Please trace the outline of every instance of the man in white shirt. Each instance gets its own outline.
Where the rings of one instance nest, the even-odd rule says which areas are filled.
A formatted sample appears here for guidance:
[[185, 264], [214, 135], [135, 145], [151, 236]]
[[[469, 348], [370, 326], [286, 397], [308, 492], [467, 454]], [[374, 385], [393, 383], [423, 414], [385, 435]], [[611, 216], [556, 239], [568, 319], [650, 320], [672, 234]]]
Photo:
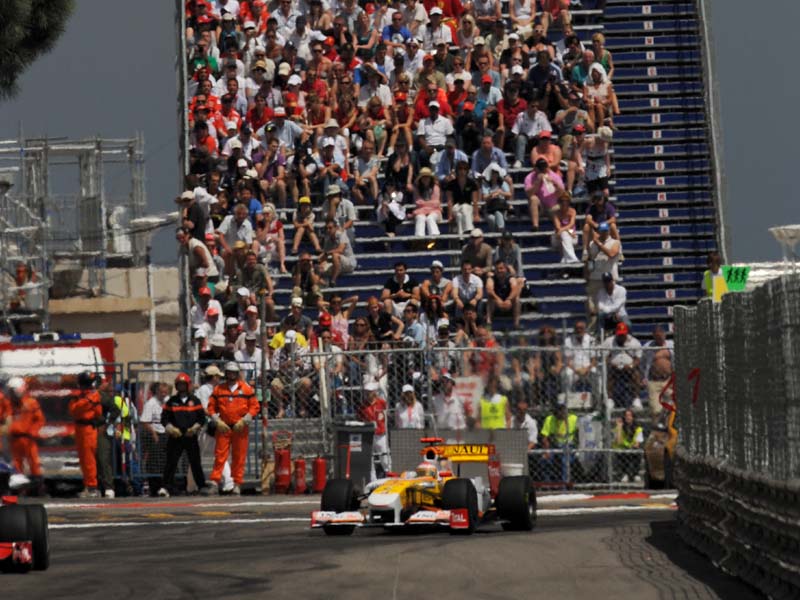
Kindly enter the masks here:
[[439, 114], [440, 106], [439, 101], [433, 100], [428, 103], [429, 112], [429, 116], [420, 120], [417, 131], [418, 140], [421, 148], [420, 153], [420, 162], [424, 165], [430, 165], [433, 169], [438, 163], [438, 157], [440, 152], [445, 148], [447, 137], [453, 134], [454, 130], [452, 122], [447, 118]]
[[565, 339], [565, 355], [566, 365], [562, 373], [564, 387], [567, 392], [576, 391], [587, 391], [594, 392], [597, 388], [595, 379], [598, 373], [596, 366], [597, 362], [594, 339], [587, 333], [586, 321], [578, 320], [574, 326], [573, 333]]
[[511, 129], [515, 137], [515, 157], [516, 161], [514, 166], [518, 168], [522, 166], [529, 154], [530, 147], [529, 144], [543, 131], [552, 131], [552, 127], [545, 113], [539, 109], [539, 101], [536, 99], [531, 99], [526, 108], [526, 110], [519, 113]]
[[409, 384], [404, 384], [402, 388], [401, 401], [396, 408], [396, 427], [399, 429], [424, 429], [424, 410], [421, 403], [417, 402], [413, 386]]
[[452, 43], [452, 33], [451, 29], [442, 23], [443, 16], [443, 12], [441, 8], [437, 6], [433, 6], [429, 12], [429, 23], [425, 26], [421, 28], [422, 30], [423, 49], [427, 52], [433, 53], [440, 42], [444, 42], [449, 47]]
[[598, 231], [592, 234], [593, 238], [590, 243], [586, 257], [588, 274], [586, 291], [587, 295], [587, 312], [590, 316], [589, 328], [594, 331], [597, 315], [597, 296], [604, 286], [603, 279], [603, 273], [610, 273], [615, 281], [619, 281], [618, 262], [621, 251], [621, 245], [619, 241], [611, 237], [609, 223], [603, 222], [598, 227]]
[[405, 0], [405, 5], [400, 10], [404, 16], [404, 23], [412, 35], [418, 35], [419, 30], [428, 22], [428, 16], [423, 3], [417, 0]]
[[455, 380], [451, 374], [447, 371], [442, 371], [442, 392], [434, 396], [434, 412], [437, 425], [439, 428], [459, 431], [467, 429], [467, 420], [473, 418], [471, 408], [462, 398], [455, 394]]
[[239, 364], [242, 374], [244, 380], [251, 385], [257, 386], [260, 382], [261, 374], [262, 350], [256, 346], [257, 336], [254, 332], [249, 332], [245, 334], [245, 344], [244, 348], [239, 350], [234, 353], [234, 357]]
[[166, 455], [166, 441], [165, 428], [161, 421], [164, 403], [169, 396], [170, 388], [167, 384], [155, 382], [150, 384], [149, 389], [150, 396], [143, 406], [140, 421], [143, 426], [142, 446], [144, 467], [145, 473], [159, 474], [158, 476], [150, 478], [148, 482], [153, 496], [161, 486], [160, 474], [163, 470], [164, 462]]
[[639, 367], [642, 356], [641, 343], [634, 337], [630, 335], [628, 326], [624, 323], [619, 323], [615, 329], [615, 335], [606, 339], [601, 345], [604, 360], [608, 363], [609, 388], [610, 398], [616, 407], [623, 408], [641, 408], [641, 402], [638, 397], [640, 386], [640, 372]]
[[470, 261], [462, 261], [461, 270], [459, 274], [452, 280], [454, 302], [456, 306], [456, 315], [460, 316], [463, 312], [465, 304], [472, 303], [477, 307], [483, 296], [483, 283], [480, 277], [472, 273], [472, 265]]
[[527, 435], [527, 450], [530, 451], [535, 449], [538, 444], [538, 425], [535, 419], [528, 412], [528, 403], [521, 399], [517, 403], [511, 419], [511, 429], [521, 429], [526, 431]]
[[222, 314], [222, 308], [219, 302], [212, 298], [210, 288], [204, 287], [198, 291], [199, 297], [199, 301], [190, 308], [190, 316], [193, 329], [200, 329], [206, 321], [206, 317], [208, 309], [215, 308], [218, 314]]
[[623, 323], [630, 327], [630, 321], [626, 309], [627, 290], [622, 286], [615, 283], [613, 275], [607, 272], [602, 275], [603, 287], [599, 292], [597, 296], [597, 300], [598, 320], [599, 326], [606, 330], [614, 329], [619, 323]]
[[365, 63], [361, 68], [362, 73], [366, 75], [367, 82], [361, 86], [359, 93], [358, 104], [359, 108], [365, 108], [370, 99], [375, 95], [380, 99], [383, 106], [387, 107], [393, 105], [393, 98], [390, 88], [382, 82], [380, 73], [373, 68], [371, 64]]

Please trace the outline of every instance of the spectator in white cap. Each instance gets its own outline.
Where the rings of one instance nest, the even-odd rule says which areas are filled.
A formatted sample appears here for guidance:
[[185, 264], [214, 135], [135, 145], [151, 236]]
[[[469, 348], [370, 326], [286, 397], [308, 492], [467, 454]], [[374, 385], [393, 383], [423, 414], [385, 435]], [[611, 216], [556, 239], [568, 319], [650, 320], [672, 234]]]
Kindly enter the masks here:
[[208, 349], [207, 342], [207, 333], [204, 328], [200, 328], [195, 330], [193, 338], [195, 343], [195, 348], [196, 356], [198, 356], [202, 353]]
[[326, 196], [321, 208], [321, 215], [326, 220], [330, 219], [334, 220], [339, 228], [346, 233], [353, 247], [355, 244], [355, 222], [357, 218], [355, 208], [352, 201], [342, 195], [342, 191], [338, 185], [334, 184], [329, 186], [326, 193]]
[[249, 305], [245, 311], [245, 317], [244, 321], [240, 323], [241, 332], [235, 344], [235, 349], [240, 350], [244, 348], [245, 336], [251, 334], [256, 335], [256, 346], [262, 347], [261, 338], [261, 320], [259, 317], [259, 310], [257, 306], [253, 305]]
[[282, 106], [274, 107], [273, 120], [260, 129], [256, 132], [257, 136], [262, 140], [262, 146], [266, 148], [267, 141], [273, 137], [278, 139], [284, 152], [288, 156], [293, 155], [296, 143], [303, 134], [305, 129], [292, 120], [287, 118], [287, 110]]
[[422, 41], [422, 46], [426, 52], [433, 51], [440, 41], [445, 43], [449, 46], [452, 42], [452, 32], [450, 28], [443, 23], [443, 10], [438, 6], [434, 5], [428, 12], [429, 19], [429, 23], [423, 27]]
[[401, 401], [397, 404], [395, 412], [396, 416], [396, 427], [399, 429], [423, 429], [425, 425], [424, 416], [424, 410], [421, 403], [417, 401], [413, 385], [407, 384], [403, 384], [401, 394]]
[[449, 371], [445, 369], [441, 374], [440, 390], [433, 398], [434, 417], [438, 428], [450, 430], [462, 431], [468, 428], [474, 421], [471, 404], [455, 393], [455, 379]]
[[238, 363], [242, 372], [244, 380], [251, 385], [255, 386], [260, 385], [261, 373], [262, 350], [256, 346], [258, 337], [255, 333], [249, 332], [244, 335], [244, 348], [236, 351], [234, 354], [235, 359]]
[[291, 301], [289, 314], [281, 321], [281, 329], [286, 332], [293, 330], [302, 333], [306, 340], [310, 340], [313, 332], [313, 323], [311, 319], [303, 313], [303, 300], [299, 297], [293, 297]]
[[225, 361], [230, 361], [234, 360], [234, 355], [231, 349], [227, 348], [225, 336], [221, 334], [216, 334], [210, 337], [210, 348], [199, 355], [200, 362], [213, 363], [218, 366], [222, 365]]
[[434, 260], [431, 264], [430, 270], [431, 274], [430, 278], [426, 278], [420, 287], [420, 295], [423, 303], [427, 303], [432, 296], [438, 296], [443, 306], [447, 306], [451, 300], [452, 288], [452, 281], [444, 276], [444, 266], [442, 262], [438, 260]]
[[483, 278], [491, 272], [492, 268], [492, 256], [493, 250], [484, 240], [484, 235], [482, 229], [476, 228], [471, 231], [469, 242], [462, 248], [461, 257], [461, 263], [468, 262], [472, 264], [472, 273], [479, 277]]
[[227, 317], [225, 320], [225, 327], [224, 336], [225, 334], [226, 347], [230, 347], [235, 345], [240, 335], [240, 324], [238, 319], [234, 317]]
[[506, 170], [493, 161], [484, 171], [481, 186], [481, 200], [483, 207], [484, 216], [489, 226], [489, 230], [495, 232], [503, 230], [513, 193], [510, 184], [505, 180]]
[[452, 122], [447, 118], [439, 114], [440, 105], [438, 101], [433, 100], [428, 103], [429, 116], [420, 120], [417, 131], [417, 136], [420, 147], [419, 157], [422, 164], [428, 166], [438, 164], [438, 153], [444, 149], [446, 143], [447, 137], [453, 134], [454, 130]]

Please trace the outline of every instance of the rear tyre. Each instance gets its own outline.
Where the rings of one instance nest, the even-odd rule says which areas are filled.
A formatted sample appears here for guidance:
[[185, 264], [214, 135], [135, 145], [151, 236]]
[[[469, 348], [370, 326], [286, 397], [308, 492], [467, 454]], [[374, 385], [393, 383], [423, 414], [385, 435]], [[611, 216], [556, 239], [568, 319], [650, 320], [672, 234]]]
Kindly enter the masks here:
[[[0, 542], [7, 542], [30, 541], [27, 512], [26, 508], [21, 505], [8, 505], [0, 508]], [[30, 566], [18, 566], [16, 570], [23, 571], [29, 570]]]
[[501, 479], [496, 500], [498, 517], [503, 521], [502, 526], [504, 530], [515, 531], [530, 531], [535, 527], [537, 516], [537, 502], [536, 495], [529, 476], [511, 476]]
[[[348, 479], [332, 479], [327, 482], [322, 494], [321, 505], [321, 510], [335, 512], [339, 513], [358, 509], [358, 502], [352, 481]], [[351, 535], [356, 526], [334, 525], [326, 525], [322, 528], [327, 535]]]
[[445, 482], [442, 495], [442, 505], [444, 510], [461, 509], [468, 509], [469, 527], [465, 529], [450, 529], [451, 534], [463, 534], [468, 535], [474, 532], [477, 524], [478, 516], [478, 503], [476, 490], [471, 480], [458, 478], [459, 479], [451, 479]]
[[29, 535], [32, 542], [33, 552], [33, 569], [40, 571], [46, 570], [49, 566], [50, 562], [49, 533], [47, 512], [43, 505], [30, 505], [26, 506], [29, 531]]

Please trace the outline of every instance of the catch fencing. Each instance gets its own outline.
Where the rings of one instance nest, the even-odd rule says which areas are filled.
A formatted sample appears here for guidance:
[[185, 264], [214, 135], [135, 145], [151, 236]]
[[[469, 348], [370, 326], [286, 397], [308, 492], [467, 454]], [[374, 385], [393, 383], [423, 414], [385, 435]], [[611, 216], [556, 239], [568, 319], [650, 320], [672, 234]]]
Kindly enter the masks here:
[[677, 420], [682, 442], [675, 465], [681, 535], [689, 544], [711, 557], [714, 562], [774, 598], [800, 598], [800, 510], [800, 296], [800, 276], [787, 274], [749, 292], [725, 295], [720, 303], [702, 302], [695, 308], [675, 308], [676, 348]]

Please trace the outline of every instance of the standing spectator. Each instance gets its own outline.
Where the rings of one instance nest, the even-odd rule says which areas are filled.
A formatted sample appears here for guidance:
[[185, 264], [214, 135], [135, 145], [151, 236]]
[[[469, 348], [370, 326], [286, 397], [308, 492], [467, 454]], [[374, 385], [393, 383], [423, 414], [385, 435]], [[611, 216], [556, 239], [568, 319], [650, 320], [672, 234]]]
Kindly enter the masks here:
[[[642, 427], [636, 424], [633, 410], [627, 409], [622, 417], [617, 418], [614, 431], [614, 438], [611, 448], [619, 450], [631, 450], [640, 449], [644, 443]], [[641, 462], [641, 455], [637, 453], [615, 453], [615, 473], [622, 473], [620, 483], [637, 482], [642, 482], [639, 473]]]
[[[318, 271], [321, 276], [328, 278], [327, 284], [334, 287], [340, 274], [351, 274], [357, 267], [357, 261], [351, 244], [347, 234], [338, 228], [334, 220], [328, 219], [325, 225], [325, 235], [322, 242], [322, 249], [319, 260]], [[325, 280], [321, 280], [322, 285], [326, 285]]]
[[[575, 449], [578, 444], [578, 419], [576, 414], [569, 413], [565, 402], [559, 402], [554, 408], [551, 414], [546, 417], [540, 432], [543, 449]], [[543, 460], [547, 479], [551, 481], [565, 480], [565, 466], [563, 452], [555, 452], [550, 454], [545, 454]], [[570, 466], [579, 467], [574, 453], [569, 453]]]
[[586, 255], [587, 267], [587, 311], [591, 318], [590, 329], [594, 329], [597, 312], [597, 298], [604, 285], [603, 280], [604, 273], [609, 273], [614, 281], [619, 280], [618, 264], [621, 251], [621, 246], [619, 241], [610, 237], [610, 228], [608, 222], [601, 222], [597, 231], [591, 233], [592, 238]]
[[609, 194], [609, 177], [611, 172], [610, 143], [613, 138], [613, 132], [611, 128], [604, 126], [600, 126], [596, 135], [587, 137], [581, 144], [575, 146], [572, 160], [575, 164], [573, 178], [575, 174], [583, 176], [587, 191], [593, 198], [596, 193], [601, 193], [607, 198]]
[[[251, 248], [257, 252], [258, 248], [257, 241], [254, 245], [253, 227], [249, 218], [248, 207], [242, 203], [237, 203], [233, 210], [233, 214], [227, 215], [220, 225], [216, 233], [219, 235], [219, 240], [223, 247], [223, 258], [226, 264], [226, 269], [229, 274], [235, 273], [235, 268], [233, 252], [233, 247], [237, 241], [243, 242], [247, 248]], [[207, 270], [209, 267], [203, 265]]]
[[194, 192], [190, 191], [185, 191], [175, 200], [179, 205], [181, 224], [183, 228], [189, 231], [192, 237], [202, 242], [205, 240], [206, 226], [206, 217], [205, 212], [196, 200], [196, 196]]
[[190, 272], [194, 273], [199, 269], [205, 269], [205, 275], [216, 280], [218, 279], [220, 274], [213, 259], [210, 252], [204, 242], [192, 236], [190, 230], [183, 228], [179, 228], [176, 232], [176, 239], [182, 252], [187, 252]]
[[240, 379], [240, 371], [237, 362], [228, 362], [225, 366], [225, 382], [217, 386], [210, 397], [207, 412], [216, 425], [216, 442], [214, 467], [210, 477], [209, 494], [218, 493], [224, 465], [231, 454], [231, 469], [234, 482], [233, 495], [240, 495], [243, 481], [249, 436], [249, 425], [259, 412], [259, 405], [252, 387]]
[[303, 303], [301, 298], [297, 297], [293, 297], [291, 301], [290, 312], [281, 322], [281, 328], [283, 331], [294, 330], [302, 334], [306, 340], [310, 340], [313, 332], [313, 322], [309, 317], [303, 314]]
[[405, 384], [402, 386], [401, 401], [396, 408], [396, 427], [399, 429], [423, 429], [425, 425], [425, 419], [424, 410], [422, 404], [417, 401], [414, 388], [411, 384]]
[[413, 213], [415, 221], [415, 237], [422, 238], [427, 237], [433, 241], [428, 245], [429, 250], [435, 242], [435, 238], [440, 235], [438, 224], [442, 217], [440, 194], [440, 187], [429, 168], [424, 167], [419, 172], [414, 190], [414, 196], [415, 208]]
[[455, 393], [455, 380], [448, 370], [444, 370], [441, 375], [442, 387], [441, 391], [433, 397], [434, 415], [437, 426], [441, 429], [463, 431], [474, 424], [471, 405]]
[[535, 419], [529, 413], [529, 404], [523, 399], [518, 401], [512, 414], [510, 429], [525, 430], [527, 439], [528, 463], [528, 473], [532, 476], [536, 476], [536, 455], [531, 453], [538, 446], [538, 425]]
[[[551, 241], [552, 246], [559, 252], [562, 264], [579, 264], [582, 262], [576, 257], [575, 248], [578, 243], [576, 227], [576, 211], [571, 205], [571, 197], [568, 191], [564, 190], [560, 196], [557, 209], [552, 214], [552, 218], [554, 227], [554, 231]], [[565, 276], [569, 278], [569, 272], [564, 272]]]
[[641, 402], [638, 397], [640, 382], [640, 372], [639, 367], [642, 355], [641, 343], [634, 337], [630, 335], [628, 326], [624, 323], [619, 323], [615, 329], [615, 335], [607, 338], [601, 345], [608, 368], [608, 392], [609, 400], [613, 402], [616, 407], [641, 409]]
[[372, 204], [378, 196], [378, 179], [379, 161], [374, 155], [374, 142], [367, 140], [362, 143], [361, 149], [357, 158], [354, 173], [354, 185], [352, 192], [355, 201], [360, 204]]
[[586, 322], [579, 319], [575, 324], [572, 333], [564, 340], [565, 352], [565, 365], [562, 373], [563, 387], [566, 392], [579, 391], [585, 391], [596, 392], [597, 360], [594, 339], [587, 333]]
[[469, 165], [466, 161], [458, 161], [455, 179], [446, 184], [445, 188], [447, 195], [449, 222], [456, 223], [458, 235], [460, 239], [466, 231], [472, 231], [474, 227], [474, 221], [479, 220], [479, 187], [471, 175]]
[[472, 159], [471, 168], [475, 177], [478, 178], [482, 177], [484, 172], [491, 163], [496, 163], [507, 172], [508, 170], [508, 165], [503, 151], [494, 145], [493, 136], [488, 132], [484, 132], [481, 138], [480, 147], [472, 153]]
[[360, 417], [363, 421], [375, 423], [375, 431], [373, 439], [373, 454], [371, 479], [385, 477], [387, 472], [391, 470], [391, 457], [389, 450], [386, 422], [388, 405], [385, 399], [380, 396], [378, 383], [374, 382], [369, 382], [363, 385], [366, 398], [360, 411]]
[[413, 343], [414, 347], [419, 349], [424, 348], [426, 341], [426, 332], [425, 328], [418, 319], [418, 306], [413, 302], [407, 302], [403, 310], [404, 329], [403, 330], [404, 338], [409, 337]]
[[493, 274], [487, 278], [486, 287], [486, 295], [488, 302], [486, 321], [487, 326], [491, 326], [494, 317], [512, 317], [514, 328], [519, 328], [520, 315], [521, 311], [520, 295], [522, 290], [522, 284], [518, 278], [511, 276], [506, 265], [503, 261], [497, 261], [494, 266]]
[[485, 387], [479, 403], [478, 418], [478, 426], [483, 429], [508, 429], [511, 423], [511, 412], [508, 397], [500, 393], [499, 388], [499, 379], [495, 373], [490, 372], [487, 377]]
[[272, 261], [277, 257], [279, 265], [279, 269], [281, 273], [288, 273], [285, 263], [285, 233], [283, 223], [277, 216], [275, 207], [272, 203], [266, 202], [263, 208], [262, 215], [256, 217], [256, 238], [259, 243], [259, 257], [263, 262], [265, 266], [269, 266]]
[[[144, 404], [141, 415], [140, 421], [142, 425], [141, 440], [142, 462], [146, 473], [151, 475], [163, 473], [164, 458], [166, 447], [165, 427], [162, 422], [163, 405], [169, 395], [169, 388], [167, 384], [155, 382], [149, 385], [149, 397]], [[155, 495], [161, 486], [161, 480], [159, 476], [151, 476], [148, 482], [151, 495]]]
[[461, 258], [462, 265], [466, 261], [472, 265], [472, 273], [483, 279], [491, 273], [492, 265], [492, 257], [493, 249], [484, 240], [482, 229], [476, 228], [471, 231], [469, 242], [462, 247]]
[[175, 394], [169, 398], [163, 407], [162, 424], [168, 437], [166, 445], [166, 463], [162, 480], [162, 486], [158, 491], [159, 496], [168, 497], [175, 492], [174, 485], [174, 475], [181, 456], [185, 451], [197, 487], [201, 489], [205, 488], [205, 479], [202, 467], [198, 437], [200, 431], [206, 420], [203, 404], [191, 391], [191, 379], [186, 373], [180, 373], [175, 380]]
[[707, 269], [703, 274], [703, 282], [702, 286], [706, 297], [714, 298], [714, 291], [715, 287], [719, 287], [723, 292], [727, 292], [727, 287], [722, 270], [722, 260], [718, 252], [710, 252], [707, 258]]
[[614, 281], [614, 276], [607, 272], [602, 275], [603, 287], [598, 293], [597, 298], [598, 321], [600, 327], [607, 331], [616, 328], [620, 323], [630, 328], [630, 321], [626, 309], [627, 292], [625, 288]]
[[307, 417], [319, 412], [312, 405], [312, 377], [316, 374], [309, 355], [309, 347], [300, 343], [300, 337], [295, 330], [290, 329], [284, 333], [284, 344], [273, 352], [271, 368], [276, 375], [270, 383], [270, 387], [273, 398], [277, 401], [277, 418], [290, 417]]
[[673, 354], [674, 348], [672, 340], [667, 340], [665, 330], [660, 326], [656, 326], [653, 331], [653, 339], [644, 345], [643, 350], [642, 370], [643, 382], [647, 386], [649, 406], [654, 423], [662, 411], [661, 397], [673, 373], [674, 358]]
[[410, 300], [418, 304], [420, 300], [420, 290], [418, 282], [412, 276], [407, 273], [407, 264], [401, 261], [394, 264], [394, 275], [386, 280], [381, 295], [381, 299], [385, 312], [399, 318], [403, 316], [403, 310]]

